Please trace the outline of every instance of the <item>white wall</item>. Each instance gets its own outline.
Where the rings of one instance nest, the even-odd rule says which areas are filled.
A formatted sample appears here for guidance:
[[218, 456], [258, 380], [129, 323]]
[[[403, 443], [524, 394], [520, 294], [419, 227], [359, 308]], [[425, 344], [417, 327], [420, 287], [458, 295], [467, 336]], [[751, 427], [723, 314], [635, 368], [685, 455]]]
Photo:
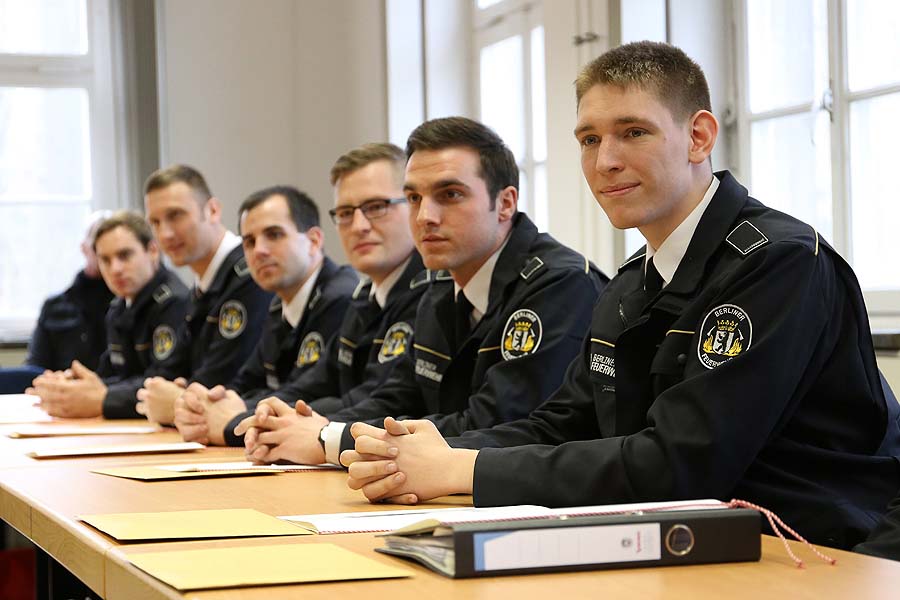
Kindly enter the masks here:
[[249, 2], [242, 0], [159, 0], [157, 5], [161, 164], [185, 162], [199, 168], [225, 207], [226, 223], [236, 229], [236, 210], [242, 200], [254, 190], [277, 183], [293, 184], [308, 193], [320, 205], [329, 253], [343, 263], [344, 258], [325, 210], [333, 205], [328, 173], [337, 156], [361, 143], [387, 138], [386, 79], [383, 2], [334, 2], [327, 0], [272, 0]]

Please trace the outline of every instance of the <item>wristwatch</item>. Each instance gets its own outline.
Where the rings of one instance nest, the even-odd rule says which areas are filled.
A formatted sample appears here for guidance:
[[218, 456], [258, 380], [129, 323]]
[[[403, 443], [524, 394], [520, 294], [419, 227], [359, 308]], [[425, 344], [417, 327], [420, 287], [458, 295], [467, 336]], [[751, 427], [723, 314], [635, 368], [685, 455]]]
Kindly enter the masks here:
[[319, 442], [324, 454], [326, 451], [326, 431], [328, 427], [327, 425], [321, 428], [318, 437], [318, 442]]

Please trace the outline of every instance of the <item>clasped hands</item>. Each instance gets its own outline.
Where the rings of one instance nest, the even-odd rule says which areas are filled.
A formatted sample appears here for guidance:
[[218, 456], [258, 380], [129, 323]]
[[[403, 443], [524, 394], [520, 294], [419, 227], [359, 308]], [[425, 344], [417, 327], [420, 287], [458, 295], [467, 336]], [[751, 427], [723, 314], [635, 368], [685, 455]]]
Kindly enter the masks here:
[[235, 434], [244, 436], [245, 452], [248, 459], [256, 463], [273, 463], [279, 461], [287, 461], [299, 464], [317, 465], [326, 462], [325, 452], [319, 441], [319, 432], [330, 423], [328, 419], [312, 410], [303, 400], [298, 400], [294, 408], [277, 397], [269, 397], [259, 402], [253, 415], [242, 420], [235, 429]]
[[401, 504], [412, 504], [455, 493], [471, 493], [475, 459], [478, 451], [451, 448], [431, 422], [426, 420], [397, 421], [389, 416], [384, 422], [385, 430], [363, 423], [354, 423], [350, 429], [355, 441], [355, 449], [343, 451], [340, 462], [349, 468], [348, 486], [355, 490], [361, 490], [371, 502], [391, 502]]
[[73, 418], [96, 417], [101, 416], [103, 404], [108, 388], [96, 373], [75, 359], [66, 371], [46, 371], [34, 379], [31, 387], [27, 388], [26, 393], [40, 397], [40, 407], [50, 415], [56, 417]]

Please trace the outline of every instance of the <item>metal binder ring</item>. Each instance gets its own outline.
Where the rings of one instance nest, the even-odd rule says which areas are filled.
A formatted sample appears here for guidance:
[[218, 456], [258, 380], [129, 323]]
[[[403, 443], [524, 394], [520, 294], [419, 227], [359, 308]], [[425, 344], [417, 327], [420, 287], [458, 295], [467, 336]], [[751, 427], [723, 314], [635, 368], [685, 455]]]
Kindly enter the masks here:
[[665, 545], [667, 550], [674, 556], [684, 556], [691, 552], [694, 546], [695, 540], [692, 530], [687, 526], [683, 524], [677, 524], [670, 527], [665, 536]]

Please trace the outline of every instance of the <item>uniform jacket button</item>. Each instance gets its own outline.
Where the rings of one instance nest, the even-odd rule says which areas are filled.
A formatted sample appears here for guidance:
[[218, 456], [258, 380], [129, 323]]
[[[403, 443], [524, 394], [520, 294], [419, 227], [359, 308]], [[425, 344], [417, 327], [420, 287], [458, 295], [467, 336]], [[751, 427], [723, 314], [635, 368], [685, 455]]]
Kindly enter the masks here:
[[686, 363], [687, 359], [687, 355], [683, 353], [677, 355], [676, 360], [679, 365], [683, 365]]

